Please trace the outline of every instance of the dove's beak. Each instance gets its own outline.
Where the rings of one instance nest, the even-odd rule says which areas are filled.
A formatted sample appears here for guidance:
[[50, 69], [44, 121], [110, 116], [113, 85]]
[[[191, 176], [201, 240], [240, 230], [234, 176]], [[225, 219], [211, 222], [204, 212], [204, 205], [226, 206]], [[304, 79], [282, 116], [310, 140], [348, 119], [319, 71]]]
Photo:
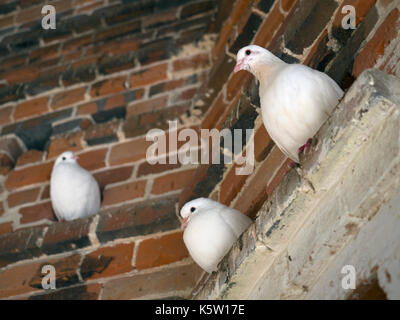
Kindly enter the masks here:
[[184, 230], [186, 227], [189, 221], [189, 215], [188, 217], [184, 218], [181, 223], [181, 230]]
[[234, 69], [234, 73], [237, 73], [238, 71], [243, 70], [245, 62], [244, 60], [246, 59], [241, 59], [239, 60], [238, 60], [236, 65]]
[[79, 157], [75, 155], [71, 158], [74, 160], [78, 160], [79, 158]]

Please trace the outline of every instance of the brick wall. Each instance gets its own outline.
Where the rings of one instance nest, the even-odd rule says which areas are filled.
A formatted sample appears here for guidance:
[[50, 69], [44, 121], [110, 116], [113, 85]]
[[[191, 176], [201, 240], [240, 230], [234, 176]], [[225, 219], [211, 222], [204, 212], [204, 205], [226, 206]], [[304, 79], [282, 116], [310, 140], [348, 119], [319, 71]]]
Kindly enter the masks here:
[[[33, 298], [125, 299], [139, 298], [188, 297], [203, 272], [191, 261], [183, 244], [176, 210], [191, 197], [206, 196], [236, 208], [253, 218], [289, 169], [290, 161], [273, 145], [260, 120], [257, 82], [246, 72], [233, 74], [236, 52], [243, 46], [252, 43], [264, 46], [288, 62], [300, 62], [328, 73], [346, 90], [364, 69], [374, 67], [399, 77], [399, 3], [388, 0], [263, 0], [210, 1], [200, 0], [146, 1], [78, 0], [46, 1], [55, 5], [57, 12], [57, 29], [44, 31], [40, 25], [42, 1], [0, 1], [0, 80], [0, 127], [0, 297]], [[168, 129], [168, 120], [179, 119], [179, 128], [255, 129], [255, 171], [249, 176], [235, 175], [235, 165], [150, 165], [144, 160], [149, 143], [144, 136], [152, 128]], [[74, 150], [79, 156], [80, 164], [92, 172], [101, 186], [103, 199], [101, 214], [91, 218], [64, 223], [56, 223], [49, 199], [49, 178], [54, 160], [63, 150]], [[53, 264], [57, 271], [57, 290], [49, 292], [41, 290], [41, 266]], [[347, 4], [355, 5], [357, 16], [356, 30], [343, 30], [341, 8]]]

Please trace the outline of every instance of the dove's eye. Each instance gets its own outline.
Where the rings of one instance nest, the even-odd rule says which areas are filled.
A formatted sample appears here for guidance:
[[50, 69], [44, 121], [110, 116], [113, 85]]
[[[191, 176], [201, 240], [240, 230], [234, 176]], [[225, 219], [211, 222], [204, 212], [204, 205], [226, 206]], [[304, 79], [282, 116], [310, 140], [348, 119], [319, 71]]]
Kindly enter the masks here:
[[191, 207], [190, 210], [192, 213], [197, 209], [195, 207]]
[[62, 157], [62, 160], [65, 161], [66, 159], [66, 157]]
[[251, 54], [251, 50], [246, 50], [245, 53], [246, 55], [250, 55]]

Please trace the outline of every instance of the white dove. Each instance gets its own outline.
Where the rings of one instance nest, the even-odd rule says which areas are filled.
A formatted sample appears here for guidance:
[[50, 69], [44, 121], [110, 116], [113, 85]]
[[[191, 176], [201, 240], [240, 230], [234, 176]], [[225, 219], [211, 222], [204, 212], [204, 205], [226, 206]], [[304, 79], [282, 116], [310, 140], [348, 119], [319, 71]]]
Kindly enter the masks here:
[[98, 213], [101, 205], [101, 200], [99, 187], [97, 182], [91, 174], [80, 166], [77, 162], [78, 157], [72, 152], [68, 151], [61, 154], [56, 160], [51, 174], [50, 193], [53, 209], [58, 220], [67, 220], [67, 221], [90, 216]]
[[243, 233], [252, 222], [251, 219], [240, 212], [217, 202], [206, 198], [199, 198], [186, 203], [181, 209], [180, 214], [183, 219], [182, 225], [182, 229], [184, 229], [183, 240], [193, 260], [203, 269], [209, 273], [217, 270], [218, 264], [230, 249], [239, 236]]
[[288, 64], [283, 61], [264, 48], [255, 45], [251, 45], [240, 49], [237, 55], [237, 63], [234, 70], [235, 73], [241, 70], [246, 70], [252, 73], [260, 82], [259, 93], [261, 105], [261, 111], [263, 122], [270, 136], [283, 153], [295, 162], [299, 162], [299, 154], [304, 148], [309, 146], [310, 141], [334, 109], [343, 95], [343, 90], [328, 75], [300, 64]]

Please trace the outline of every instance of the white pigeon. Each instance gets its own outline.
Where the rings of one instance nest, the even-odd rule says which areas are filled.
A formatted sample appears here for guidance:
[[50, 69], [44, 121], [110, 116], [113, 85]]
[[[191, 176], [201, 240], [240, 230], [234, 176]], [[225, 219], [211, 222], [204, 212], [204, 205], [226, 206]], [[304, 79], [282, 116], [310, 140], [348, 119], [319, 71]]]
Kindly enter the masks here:
[[100, 190], [97, 182], [91, 174], [77, 163], [78, 157], [72, 152], [68, 151], [61, 154], [56, 160], [51, 175], [50, 192], [53, 209], [58, 220], [72, 220], [87, 217], [98, 213], [100, 209], [101, 203]]
[[271, 138], [285, 155], [294, 161], [299, 162], [299, 152], [309, 145], [309, 142], [332, 112], [343, 95], [343, 91], [334, 80], [325, 74], [301, 64], [288, 64], [283, 61], [264, 48], [254, 45], [250, 45], [239, 50], [237, 57], [237, 63], [234, 70], [235, 73], [241, 70], [246, 70], [252, 73], [260, 82], [259, 93], [261, 105], [261, 111], [263, 122]]
[[247, 228], [252, 223], [251, 219], [240, 212], [217, 202], [206, 198], [199, 198], [186, 203], [181, 209], [180, 214], [183, 219], [182, 225], [182, 229], [184, 229], [183, 240], [193, 260], [203, 269], [209, 273], [217, 270], [218, 264], [227, 253], [238, 238]]

